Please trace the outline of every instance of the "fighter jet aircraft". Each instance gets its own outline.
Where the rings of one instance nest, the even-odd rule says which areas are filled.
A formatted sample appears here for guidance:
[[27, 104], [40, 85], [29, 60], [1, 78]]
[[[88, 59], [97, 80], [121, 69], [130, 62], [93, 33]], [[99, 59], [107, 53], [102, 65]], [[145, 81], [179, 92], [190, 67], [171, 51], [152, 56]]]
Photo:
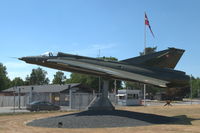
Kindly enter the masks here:
[[88, 57], [82, 56], [63, 53], [59, 52], [55, 55], [49, 52], [39, 56], [30, 56], [19, 58], [19, 59], [31, 64], [36, 64], [38, 65], [65, 71], [81, 73], [105, 77], [127, 81], [133, 81], [154, 85], [160, 87], [166, 87], [173, 88], [171, 87], [182, 88], [189, 87], [189, 77], [184, 73], [186, 72], [174, 70], [175, 67], [185, 50], [173, 48], [168, 48], [168, 49], [161, 51], [145, 55], [127, 59], [119, 61], [113, 61], [102, 59]]

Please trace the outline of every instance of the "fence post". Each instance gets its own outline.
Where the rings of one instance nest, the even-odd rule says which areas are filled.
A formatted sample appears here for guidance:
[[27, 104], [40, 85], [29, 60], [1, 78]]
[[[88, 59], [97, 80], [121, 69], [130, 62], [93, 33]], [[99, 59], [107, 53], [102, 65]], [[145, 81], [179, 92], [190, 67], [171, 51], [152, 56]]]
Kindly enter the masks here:
[[69, 89], [70, 99], [69, 106], [71, 110], [72, 108], [72, 91], [73, 90]]
[[20, 95], [21, 91], [21, 88], [18, 88], [18, 109], [21, 109], [20, 105], [21, 107], [20, 103], [21, 105], [21, 93]]
[[34, 87], [31, 87], [30, 94], [30, 98], [29, 103], [31, 103], [33, 99], [33, 91]]
[[13, 111], [15, 114], [15, 89], [18, 87], [14, 86], [13, 88], [14, 92], [13, 90], [14, 96], [14, 107]]

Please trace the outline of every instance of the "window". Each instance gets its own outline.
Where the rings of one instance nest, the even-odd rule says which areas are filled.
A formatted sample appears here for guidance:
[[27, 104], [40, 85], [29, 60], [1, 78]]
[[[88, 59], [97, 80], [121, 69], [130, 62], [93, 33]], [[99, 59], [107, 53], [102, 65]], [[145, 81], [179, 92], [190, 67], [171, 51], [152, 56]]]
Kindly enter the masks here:
[[133, 94], [128, 94], [127, 97], [127, 99], [133, 99]]
[[119, 96], [119, 99], [124, 100], [125, 98], [125, 96]]
[[40, 56], [46, 57], [57, 56], [58, 53], [46, 52]]
[[138, 99], [138, 94], [128, 94], [127, 97], [127, 99]]
[[138, 94], [135, 94], [135, 99], [138, 99], [139, 98]]

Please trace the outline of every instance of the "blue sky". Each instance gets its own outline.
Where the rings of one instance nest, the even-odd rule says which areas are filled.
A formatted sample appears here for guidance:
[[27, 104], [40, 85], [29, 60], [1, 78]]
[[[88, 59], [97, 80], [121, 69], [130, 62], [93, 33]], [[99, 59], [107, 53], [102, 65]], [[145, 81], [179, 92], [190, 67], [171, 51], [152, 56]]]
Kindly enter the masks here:
[[[159, 51], [171, 47], [181, 48], [186, 50], [186, 51], [176, 68], [176, 69], [186, 71], [187, 74], [191, 74], [196, 77], [200, 77], [200, 73], [199, 69], [200, 63], [198, 59], [200, 56], [200, 0], [166, 0], [164, 1], [158, 0], [77, 0], [7, 0], [5, 1], [0, 1], [0, 62], [4, 64], [7, 68], [8, 76], [12, 79], [15, 77], [20, 77], [24, 79], [30, 73], [33, 68], [39, 67], [35, 65], [30, 65], [10, 57], [19, 57], [31, 55], [38, 55], [48, 51], [57, 52], [59, 51], [74, 54], [82, 55], [86, 56], [97, 57], [99, 48], [101, 56], [111, 56], [116, 57], [120, 60], [136, 56], [144, 49], [144, 12], [146, 11], [153, 31], [155, 35], [155, 40], [151, 35], [151, 34], [147, 28], [147, 46], [157, 46]], [[57, 70], [42, 68], [48, 72], [48, 76], [51, 80]]]

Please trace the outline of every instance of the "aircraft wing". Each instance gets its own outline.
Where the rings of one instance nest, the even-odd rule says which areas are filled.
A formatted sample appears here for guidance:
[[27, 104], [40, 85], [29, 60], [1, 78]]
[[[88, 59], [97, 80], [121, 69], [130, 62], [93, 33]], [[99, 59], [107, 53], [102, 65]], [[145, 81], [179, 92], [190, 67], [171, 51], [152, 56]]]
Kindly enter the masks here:
[[78, 73], [78, 69], [82, 70], [93, 71], [97, 72], [102, 73], [106, 76], [112, 77], [113, 78], [126, 80], [131, 81], [135, 81], [150, 84], [161, 87], [167, 87], [168, 81], [163, 80], [144, 75], [145, 74], [138, 74], [131, 72], [130, 72], [123, 70], [118, 69], [109, 67], [96, 65], [94, 64], [83, 62], [71, 60], [55, 59], [50, 59], [46, 60], [49, 62], [53, 62], [61, 65], [66, 67], [66, 71], [69, 66], [71, 67], [75, 67]]

